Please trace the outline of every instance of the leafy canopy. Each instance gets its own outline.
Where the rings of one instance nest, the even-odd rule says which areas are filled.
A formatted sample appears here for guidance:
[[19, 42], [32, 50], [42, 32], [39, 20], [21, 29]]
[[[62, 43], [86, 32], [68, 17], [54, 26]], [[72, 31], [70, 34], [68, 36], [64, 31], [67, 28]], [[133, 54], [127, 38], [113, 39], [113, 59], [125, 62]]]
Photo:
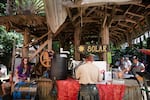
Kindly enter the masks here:
[[16, 42], [16, 46], [21, 46], [22, 44], [23, 39], [22, 35], [18, 33], [13, 31], [9, 32], [7, 32], [4, 26], [0, 26], [0, 56], [3, 56], [8, 53], [12, 53], [12, 47], [13, 49], [14, 40]]

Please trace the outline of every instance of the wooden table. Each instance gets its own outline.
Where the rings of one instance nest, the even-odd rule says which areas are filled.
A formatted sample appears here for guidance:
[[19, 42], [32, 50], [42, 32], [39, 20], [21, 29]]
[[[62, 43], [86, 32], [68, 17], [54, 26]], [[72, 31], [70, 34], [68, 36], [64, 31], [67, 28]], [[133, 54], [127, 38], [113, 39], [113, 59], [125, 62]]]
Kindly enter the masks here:
[[136, 80], [130, 79], [125, 79], [125, 86], [126, 84], [125, 94], [123, 98], [123, 100], [142, 100], [142, 97], [140, 88]]

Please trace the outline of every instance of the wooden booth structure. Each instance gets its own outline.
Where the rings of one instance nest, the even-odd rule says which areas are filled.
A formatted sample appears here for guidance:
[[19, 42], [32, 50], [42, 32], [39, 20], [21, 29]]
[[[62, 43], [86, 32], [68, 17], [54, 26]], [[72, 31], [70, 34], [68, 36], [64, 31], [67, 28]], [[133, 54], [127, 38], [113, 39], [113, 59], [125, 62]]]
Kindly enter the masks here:
[[[107, 61], [107, 55], [110, 49], [109, 48], [110, 44], [119, 45], [126, 42], [132, 47], [132, 40], [142, 35], [146, 32], [150, 31], [150, 0], [1, 0], [6, 6], [5, 16], [0, 16], [0, 25], [6, 26], [7, 31], [12, 30], [12, 29], [18, 32], [22, 33], [24, 42], [23, 41], [22, 54], [23, 57], [29, 57], [31, 62], [34, 59], [36, 59], [36, 68], [41, 69], [41, 64], [45, 67], [50, 67], [51, 65], [50, 63], [51, 61], [47, 52], [56, 53], [60, 52], [59, 49], [54, 50], [53, 46], [55, 42], [59, 43], [59, 48], [63, 48], [63, 49], [68, 51], [73, 45], [74, 53], [74, 59], [79, 61], [82, 57], [82, 54], [78, 51], [84, 51], [84, 45], [96, 45], [97, 47], [92, 48], [91, 52], [96, 52], [99, 56], [100, 60]], [[42, 88], [38, 93], [46, 97], [49, 93], [48, 88], [52, 87], [51, 80], [39, 80], [38, 87]], [[29, 55], [29, 50], [32, 46], [36, 51]], [[46, 87], [42, 87], [44, 84]], [[99, 50], [96, 49], [99, 48]]]
[[[110, 0], [112, 1], [106, 0], [50, 0], [46, 0], [40, 1], [31, 0], [31, 4], [27, 6], [21, 2], [18, 2], [17, 6], [18, 7], [14, 6], [16, 0], [7, 0], [2, 2], [7, 4], [6, 9], [7, 16], [0, 16], [0, 25], [4, 25], [8, 31], [12, 29], [18, 32], [21, 32], [24, 38], [24, 43], [22, 49], [22, 53], [23, 57], [29, 56], [29, 48], [31, 47], [35, 48], [35, 52], [30, 55], [30, 60], [36, 58], [40, 58], [41, 53], [46, 49], [51, 51], [53, 49], [52, 47], [53, 41], [59, 41], [59, 47], [64, 48], [64, 50], [69, 50], [70, 46], [74, 44], [74, 56], [75, 60], [81, 60], [81, 55], [78, 51], [78, 47], [81, 45], [89, 44], [88, 43], [100, 46], [107, 45], [107, 52], [98, 52], [99, 57], [101, 57], [101, 60], [107, 60], [107, 53], [109, 50], [109, 44], [112, 43], [115, 45], [118, 45], [127, 42], [132, 47], [132, 40], [138, 37], [146, 32], [150, 30], [150, 4], [149, 0]], [[29, 0], [25, 0], [26, 2]]]

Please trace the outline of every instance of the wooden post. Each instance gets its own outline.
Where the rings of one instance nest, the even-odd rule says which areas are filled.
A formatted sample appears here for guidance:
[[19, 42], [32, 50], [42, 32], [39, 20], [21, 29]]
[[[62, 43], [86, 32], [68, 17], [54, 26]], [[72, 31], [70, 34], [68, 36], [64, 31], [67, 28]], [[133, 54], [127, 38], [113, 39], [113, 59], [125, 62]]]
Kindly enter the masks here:
[[77, 49], [78, 49], [78, 47], [80, 44], [80, 26], [79, 25], [75, 27], [74, 40], [75, 50], [74, 48], [75, 52], [74, 50], [75, 54], [74, 52], [75, 56], [75, 60], [80, 60], [80, 54]]
[[52, 50], [52, 39], [53, 35], [51, 31], [49, 31], [48, 34], [48, 50]]
[[24, 44], [22, 52], [22, 57], [28, 57], [29, 55], [29, 47], [26, 47], [24, 46], [30, 42], [30, 36], [27, 30], [25, 30], [25, 32], [23, 34], [24, 41], [23, 42], [23, 46]]
[[[107, 25], [105, 25], [102, 29], [101, 33], [102, 37], [102, 45], [109, 45], [109, 29]], [[106, 61], [107, 61], [107, 55], [106, 54], [108, 53], [104, 53], [103, 56], [103, 60]]]
[[[102, 41], [102, 45], [106, 45], [109, 46], [109, 29], [107, 25], [104, 25], [104, 28], [103, 26], [101, 31]], [[104, 52], [103, 55], [103, 60], [108, 62], [107, 59], [107, 52]], [[107, 70], [109, 66], [110, 65], [107, 65]]]

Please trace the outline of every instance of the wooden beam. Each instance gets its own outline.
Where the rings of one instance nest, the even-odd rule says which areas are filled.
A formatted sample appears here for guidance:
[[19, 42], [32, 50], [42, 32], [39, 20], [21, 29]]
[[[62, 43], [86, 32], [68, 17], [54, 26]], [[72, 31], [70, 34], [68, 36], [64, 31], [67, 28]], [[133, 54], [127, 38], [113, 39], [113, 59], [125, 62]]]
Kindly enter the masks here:
[[111, 27], [111, 24], [116, 21], [118, 21], [118, 23], [121, 21], [126, 21], [126, 20], [125, 16], [117, 15], [115, 17], [111, 19], [109, 23], [109, 27]]
[[119, 26], [128, 27], [126, 28], [131, 28], [131, 26], [129, 26], [124, 23], [118, 23]]
[[137, 31], [133, 26], [132, 30], [132, 34], [133, 32], [132, 36], [133, 38], [137, 38], [136, 37], [138, 33]]
[[117, 31], [112, 31], [110, 32], [117, 34], [115, 35], [119, 35], [119, 38], [121, 35], [121, 37], [125, 36], [123, 34], [125, 33], [121, 33]]
[[124, 32], [128, 31], [121, 28], [117, 28], [116, 30], [119, 30], [123, 32]]
[[86, 9], [89, 7], [83, 7], [81, 8], [82, 10], [82, 15], [85, 16], [86, 14]]
[[54, 35], [55, 36], [57, 36], [69, 23], [70, 25], [70, 22], [66, 22], [62, 24], [59, 28]]
[[[116, 6], [115, 4], [112, 8], [111, 14], [109, 18], [108, 17], [108, 22], [107, 22], [109, 27], [110, 27], [112, 23], [115, 16], [116, 10], [115, 11], [116, 7]], [[106, 12], [107, 12], [107, 11], [106, 10]]]
[[[123, 10], [116, 7], [115, 9], [116, 13], [118, 11], [119, 12], [123, 12]], [[109, 7], [109, 5], [105, 6], [104, 4], [105, 8], [109, 9], [113, 9], [111, 4]], [[114, 6], [116, 6], [115, 4]]]
[[132, 33], [127, 33], [125, 34], [126, 36], [127, 42], [129, 45], [129, 47], [132, 47]]
[[136, 5], [140, 7], [145, 7], [143, 8], [147, 7], [141, 3], [134, 3], [132, 4]]
[[143, 24], [142, 26], [140, 22], [137, 23], [139, 24], [137, 24], [140, 30], [143, 31], [144, 29]]
[[[92, 17], [85, 17], [82, 19], [82, 23], [92, 23], [93, 22], [98, 23], [98, 20], [100, 19], [95, 19]], [[78, 20], [80, 21], [76, 22], [75, 26], [78, 26], [81, 22], [81, 20]]]
[[128, 9], [124, 12], [124, 16], [128, 13], [126, 12], [130, 12], [129, 11], [132, 7], [134, 5], [129, 5]]
[[126, 17], [121, 15], [115, 15], [115, 18], [114, 16], [113, 21], [125, 21]]
[[110, 35], [110, 41], [114, 43], [115, 43], [117, 39], [114, 37]]
[[150, 16], [145, 16], [145, 21], [148, 27], [149, 29], [150, 27]]
[[31, 45], [35, 44], [41, 40], [49, 34], [47, 33], [45, 34], [33, 41], [25, 45], [24, 47], [29, 47]]
[[135, 21], [132, 19], [126, 18], [125, 21], [128, 22], [132, 23], [137, 24], [137, 21]]
[[29, 59], [30, 62], [43, 48], [48, 45], [48, 40], [44, 42], [37, 50], [34, 54], [33, 53]]
[[106, 26], [107, 17], [106, 15], [103, 21], [102, 27], [104, 28], [105, 24]]
[[135, 13], [129, 12], [125, 12], [130, 15], [139, 17], [144, 18], [144, 17], [145, 16], [141, 15]]
[[66, 8], [66, 10], [68, 13], [69, 18], [72, 20], [72, 15], [70, 11], [70, 8]]
[[80, 13], [76, 14], [74, 17], [73, 15], [72, 21], [75, 21], [80, 15]]
[[111, 32], [110, 36], [117, 38], [115, 39], [120, 41], [121, 41], [121, 40], [120, 36], [113, 32]]
[[104, 15], [110, 16], [112, 14], [106, 13], [104, 12], [106, 11], [98, 10], [96, 8], [95, 13], [99, 13], [97, 14], [101, 13], [99, 14]]
[[93, 11], [95, 11], [97, 7], [93, 7], [88, 13], [87, 11], [86, 17], [90, 15]]
[[125, 32], [127, 31], [123, 29], [118, 27], [111, 27], [111, 30], [115, 31], [119, 30], [123, 32]]
[[90, 6], [88, 7], [92, 6], [96, 6], [109, 5], [109, 4], [114, 5], [112, 4], [119, 5], [123, 5], [132, 4], [139, 3], [142, 1], [140, 0], [129, 0], [119, 1], [115, 0], [111, 1], [109, 0], [97, 1], [97, 2], [92, 0], [92, 1], [85, 2], [81, 2], [81, 0], [77, 0], [77, 2], [75, 3], [71, 1], [64, 1], [63, 4], [64, 6], [73, 8], [78, 7]]
[[146, 9], [150, 8], [150, 4], [148, 5], [147, 5]]

